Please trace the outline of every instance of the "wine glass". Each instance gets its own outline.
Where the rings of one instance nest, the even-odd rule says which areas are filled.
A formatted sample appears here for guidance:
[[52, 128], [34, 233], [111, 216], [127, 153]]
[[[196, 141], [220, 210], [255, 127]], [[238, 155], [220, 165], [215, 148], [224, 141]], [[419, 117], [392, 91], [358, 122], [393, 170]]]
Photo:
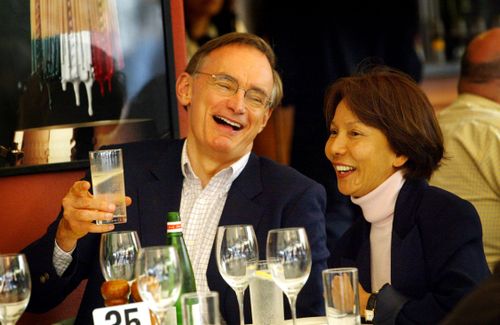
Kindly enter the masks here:
[[12, 325], [16, 323], [24, 311], [29, 301], [31, 290], [31, 283], [30, 274], [26, 259], [24, 254], [2, 254], [0, 257], [0, 323], [4, 325]]
[[257, 242], [253, 227], [250, 225], [232, 225], [230, 226], [220, 226], [217, 231], [216, 252], [217, 266], [222, 277], [235, 292], [237, 297], [239, 307], [240, 325], [244, 325], [243, 302], [244, 292], [249, 283], [249, 277], [248, 270], [257, 263], [258, 257], [258, 249]]
[[266, 252], [269, 267], [274, 281], [283, 291], [287, 295], [292, 313], [293, 324], [296, 325], [296, 300], [298, 294], [307, 280], [311, 270], [311, 255], [310, 248], [306, 232], [304, 228], [284, 228], [270, 230], [268, 234]]
[[136, 276], [139, 294], [144, 302], [146, 302], [157, 318], [159, 324], [167, 324], [166, 316], [168, 309], [174, 305], [180, 295], [182, 280], [182, 274], [178, 255], [175, 249], [171, 246], [155, 246], [151, 247], [140, 248], [136, 264]]
[[114, 232], [104, 233], [101, 235], [100, 248], [100, 264], [102, 273], [106, 281], [117, 280], [122, 279], [128, 281], [129, 283], [133, 281], [135, 277], [135, 263], [140, 247], [140, 242], [136, 231], [116, 231]]

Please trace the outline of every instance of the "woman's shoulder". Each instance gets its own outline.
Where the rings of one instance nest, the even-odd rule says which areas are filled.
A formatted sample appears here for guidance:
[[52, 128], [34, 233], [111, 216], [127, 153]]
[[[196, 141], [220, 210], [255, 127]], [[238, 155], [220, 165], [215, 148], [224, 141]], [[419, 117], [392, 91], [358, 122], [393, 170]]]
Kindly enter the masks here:
[[427, 181], [423, 180], [407, 180], [400, 193], [402, 200], [408, 204], [414, 204], [420, 209], [430, 209], [435, 212], [441, 209], [451, 211], [456, 210], [470, 213], [471, 211], [475, 212], [475, 209], [470, 202], [449, 191], [435, 186], [429, 185]]

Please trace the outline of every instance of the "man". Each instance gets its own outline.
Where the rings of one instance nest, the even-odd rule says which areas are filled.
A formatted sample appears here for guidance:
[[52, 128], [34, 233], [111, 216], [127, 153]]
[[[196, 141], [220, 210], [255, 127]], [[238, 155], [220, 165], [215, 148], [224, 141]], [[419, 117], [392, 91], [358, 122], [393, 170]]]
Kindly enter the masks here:
[[484, 251], [491, 271], [496, 261], [500, 261], [500, 170], [499, 166], [500, 148], [500, 28], [494, 28], [479, 35], [470, 42], [462, 59], [461, 72], [458, 88], [459, 96], [453, 103], [438, 114], [439, 122], [443, 132], [445, 148], [448, 158], [431, 179], [431, 183], [453, 192], [472, 203], [480, 214], [483, 230]]
[[[177, 99], [188, 111], [189, 131], [186, 140], [165, 140], [123, 145], [126, 190], [128, 197], [128, 223], [114, 226], [93, 224], [92, 220], [109, 220], [114, 207], [96, 199], [89, 193], [90, 185], [87, 181], [76, 182], [63, 200], [63, 209], [44, 237], [25, 249], [33, 277], [33, 290], [29, 311], [44, 311], [56, 305], [86, 277], [88, 282], [75, 324], [91, 324], [91, 310], [104, 306], [99, 290], [103, 280], [99, 267], [98, 252], [100, 233], [113, 230], [133, 229], [138, 231], [142, 246], [162, 245], [166, 242], [165, 227], [167, 211], [179, 211], [184, 225], [184, 234], [194, 269], [198, 291], [214, 290], [219, 292], [221, 314], [228, 324], [239, 323], [237, 301], [234, 292], [224, 281], [217, 270], [213, 245], [217, 226], [229, 224], [252, 224], [258, 240], [260, 258], [264, 258], [267, 233], [270, 229], [284, 227], [305, 227], [310, 241], [313, 264], [309, 279], [299, 295], [297, 307], [300, 316], [323, 314], [323, 307], [320, 271], [325, 268], [328, 255], [324, 222], [325, 196], [324, 188], [290, 168], [259, 157], [251, 153], [254, 138], [265, 126], [272, 112], [281, 99], [281, 81], [274, 67], [274, 54], [268, 44], [258, 37], [250, 34], [231, 33], [210, 41], [200, 48], [190, 61], [186, 71], [179, 76], [176, 83]], [[250, 322], [249, 299], [245, 302], [246, 322]], [[56, 256], [70, 254], [69, 260]]]

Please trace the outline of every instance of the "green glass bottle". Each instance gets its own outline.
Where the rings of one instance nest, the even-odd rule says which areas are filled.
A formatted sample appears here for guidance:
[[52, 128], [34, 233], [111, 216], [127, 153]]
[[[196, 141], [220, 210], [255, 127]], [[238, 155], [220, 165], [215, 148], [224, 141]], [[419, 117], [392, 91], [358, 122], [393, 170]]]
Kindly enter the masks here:
[[183, 293], [196, 292], [196, 288], [194, 275], [186, 245], [183, 238], [182, 227], [179, 212], [167, 212], [167, 245], [171, 245], [176, 249], [178, 254], [182, 272], [182, 281], [181, 292], [175, 306], [176, 311], [177, 325], [183, 325], [182, 319], [181, 296]]

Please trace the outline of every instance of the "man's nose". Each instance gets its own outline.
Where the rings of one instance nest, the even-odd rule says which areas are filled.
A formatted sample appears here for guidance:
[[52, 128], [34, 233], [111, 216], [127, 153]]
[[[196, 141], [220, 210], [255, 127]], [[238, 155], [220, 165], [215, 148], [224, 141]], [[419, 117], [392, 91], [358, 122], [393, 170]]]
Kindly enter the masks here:
[[238, 88], [238, 89], [234, 95], [229, 99], [230, 104], [230, 108], [236, 113], [244, 113], [246, 108], [245, 105], [245, 98], [246, 92], [243, 88]]

